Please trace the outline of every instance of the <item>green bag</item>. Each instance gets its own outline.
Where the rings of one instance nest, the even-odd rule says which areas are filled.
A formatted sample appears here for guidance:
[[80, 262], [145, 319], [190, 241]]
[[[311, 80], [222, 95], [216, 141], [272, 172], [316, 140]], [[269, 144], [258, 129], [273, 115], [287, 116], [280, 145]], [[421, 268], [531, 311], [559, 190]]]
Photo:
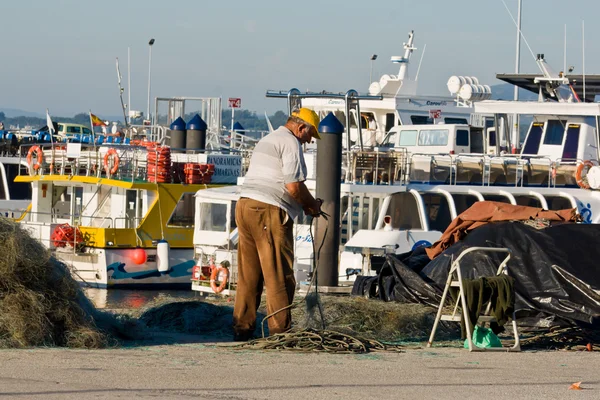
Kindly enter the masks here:
[[[494, 334], [492, 330], [478, 325], [476, 325], [472, 334], [472, 340], [475, 346], [482, 348], [502, 347], [500, 340], [496, 334]], [[465, 339], [464, 348], [469, 348], [468, 339]]]

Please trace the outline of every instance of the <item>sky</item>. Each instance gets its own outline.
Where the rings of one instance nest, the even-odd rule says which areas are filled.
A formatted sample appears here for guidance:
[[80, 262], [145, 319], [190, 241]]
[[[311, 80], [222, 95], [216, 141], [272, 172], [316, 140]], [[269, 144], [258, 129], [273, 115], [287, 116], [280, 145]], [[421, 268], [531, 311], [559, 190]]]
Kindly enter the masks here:
[[[295, 87], [301, 90], [344, 92], [351, 89], [366, 93], [372, 63], [374, 79], [384, 73], [396, 74], [398, 68], [389, 61], [391, 56], [404, 54], [402, 45], [414, 29], [416, 50], [410, 68], [414, 77], [420, 60], [419, 93], [449, 95], [445, 84], [451, 75], [477, 76], [482, 84], [498, 84], [494, 74], [515, 72], [516, 27], [502, 0], [373, 0], [367, 1], [329, 0], [293, 2], [277, 0], [169, 0], [2, 0], [1, 27], [0, 108], [14, 108], [44, 114], [47, 107], [52, 115], [70, 116], [90, 110], [97, 115], [120, 115], [121, 111], [115, 61], [118, 56], [125, 91], [123, 100], [128, 101], [128, 47], [131, 55], [131, 109], [145, 111], [147, 107], [149, 60], [149, 39], [153, 37], [151, 72], [151, 96], [223, 97], [225, 109], [229, 96], [242, 98], [242, 108], [262, 113], [286, 109], [285, 100], [265, 98], [266, 90], [288, 90]], [[600, 25], [593, 22], [600, 13], [600, 0], [572, 0], [566, 4], [557, 0], [522, 0], [522, 32], [531, 49], [523, 41], [521, 47], [521, 72], [538, 73], [533, 54], [544, 53], [547, 61], [557, 71], [563, 68], [565, 24], [567, 32], [567, 64], [575, 67], [574, 73], [581, 73], [583, 64], [582, 26], [585, 22], [585, 73], [600, 73]], [[503, 0], [516, 19], [518, 0]], [[371, 64], [371, 54], [379, 55]]]

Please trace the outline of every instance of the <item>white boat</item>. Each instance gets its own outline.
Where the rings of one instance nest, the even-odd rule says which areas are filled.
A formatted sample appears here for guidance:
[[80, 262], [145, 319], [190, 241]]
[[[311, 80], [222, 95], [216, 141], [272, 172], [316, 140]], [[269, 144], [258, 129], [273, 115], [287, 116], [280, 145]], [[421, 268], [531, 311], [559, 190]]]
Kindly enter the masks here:
[[[572, 103], [573, 98], [566, 98], [559, 102], [545, 102], [543, 98], [537, 102], [484, 101], [474, 102], [474, 111], [495, 123], [486, 133], [498, 131], [498, 139], [482, 145], [481, 129], [470, 130], [470, 126], [456, 125], [468, 132], [459, 140], [466, 140], [465, 149], [453, 154], [449, 152], [440, 154], [431, 141], [419, 140], [423, 135], [430, 139], [432, 129], [449, 146], [448, 137], [458, 141], [459, 135], [451, 135], [452, 124], [423, 126], [418, 129], [413, 126], [400, 126], [395, 133], [403, 145], [360, 150], [354, 147], [346, 152], [344, 180], [341, 184], [341, 243], [344, 247], [339, 262], [340, 284], [351, 284], [356, 273], [367, 275], [377, 273], [386, 253], [403, 253], [420, 246], [427, 246], [436, 241], [454, 218], [477, 201], [490, 200], [554, 210], [576, 208], [586, 223], [600, 223], [600, 191], [581, 188], [600, 189], [599, 145], [600, 103]], [[192, 285], [193, 290], [211, 293], [207, 272], [227, 260], [229, 279], [225, 294], [235, 290], [236, 272], [237, 236], [233, 217], [238, 194], [235, 188], [228, 188], [226, 193], [213, 189], [196, 193], [196, 220], [210, 217], [214, 203], [224, 208], [223, 221], [219, 235], [196, 224], [194, 242], [197, 264]], [[520, 154], [506, 154], [500, 143], [510, 143], [509, 118], [511, 114], [534, 115]], [[301, 219], [296, 226], [296, 274], [298, 284], [305, 280], [312, 270], [312, 246], [304, 246], [307, 224]], [[305, 155], [309, 172], [308, 186], [314, 193], [316, 174], [315, 152], [309, 150]], [[590, 166], [587, 179], [582, 172]], [[546, 86], [547, 80], [539, 79], [540, 84]], [[402, 141], [404, 133], [409, 137]]]
[[[70, 266], [75, 279], [90, 287], [126, 288], [139, 287], [148, 288], [189, 286], [192, 268], [195, 263], [193, 253], [194, 196], [197, 191], [215, 185], [234, 184], [241, 173], [241, 155], [224, 153], [217, 150], [199, 150], [195, 147], [173, 148], [165, 144], [169, 140], [174, 140], [175, 132], [162, 125], [129, 127], [126, 138], [81, 137], [79, 142], [71, 141], [24, 146], [21, 153], [33, 155], [15, 181], [31, 185], [32, 191], [31, 206], [19, 221], [32, 235], [53, 251], [56, 257]], [[218, 146], [219, 131], [210, 131], [212, 111], [201, 115], [207, 126], [206, 141]], [[179, 104], [183, 113], [183, 98], [168, 99], [170, 105]], [[170, 111], [168, 124], [183, 114]], [[212, 110], [215, 103], [220, 107], [220, 99], [216, 97], [206, 110]]]
[[418, 72], [413, 75], [410, 68], [412, 55], [416, 48], [414, 44], [414, 31], [408, 34], [408, 41], [403, 44], [404, 52], [403, 56], [391, 56], [391, 62], [399, 67], [397, 75], [383, 74], [379, 80], [370, 83], [367, 94], [362, 95], [354, 90], [335, 96], [330, 93], [317, 92], [304, 93], [299, 97], [300, 92], [295, 88], [288, 91], [268, 91], [267, 97], [289, 98], [291, 103], [289, 107], [303, 106], [314, 110], [323, 118], [332, 111], [343, 123], [351, 128], [344, 137], [344, 146], [349, 139], [352, 145], [370, 147], [379, 145], [392, 128], [400, 125], [443, 124], [469, 124], [473, 129], [479, 128], [483, 129], [485, 121], [481, 116], [474, 114], [473, 102], [488, 99], [492, 96], [489, 85], [481, 85], [477, 77], [465, 76], [450, 76], [447, 84], [450, 96], [425, 95], [418, 92]]

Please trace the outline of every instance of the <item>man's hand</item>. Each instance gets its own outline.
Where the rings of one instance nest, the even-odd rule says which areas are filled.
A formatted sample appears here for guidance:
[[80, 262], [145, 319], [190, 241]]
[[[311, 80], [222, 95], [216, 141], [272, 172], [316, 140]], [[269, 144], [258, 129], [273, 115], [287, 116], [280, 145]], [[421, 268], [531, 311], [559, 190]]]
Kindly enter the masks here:
[[321, 206], [324, 200], [320, 199], [316, 199], [312, 205], [308, 207], [305, 207], [304, 210], [305, 214], [314, 217], [319, 217], [321, 214]]

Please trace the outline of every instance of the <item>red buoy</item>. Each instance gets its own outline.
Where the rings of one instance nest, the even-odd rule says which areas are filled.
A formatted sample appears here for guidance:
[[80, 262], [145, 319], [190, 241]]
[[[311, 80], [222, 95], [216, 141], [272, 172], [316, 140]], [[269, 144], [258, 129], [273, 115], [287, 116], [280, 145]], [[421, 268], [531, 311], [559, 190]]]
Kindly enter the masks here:
[[135, 263], [139, 265], [146, 263], [147, 255], [145, 250], [141, 248], [137, 248], [132, 251], [131, 256], [132, 261]]

